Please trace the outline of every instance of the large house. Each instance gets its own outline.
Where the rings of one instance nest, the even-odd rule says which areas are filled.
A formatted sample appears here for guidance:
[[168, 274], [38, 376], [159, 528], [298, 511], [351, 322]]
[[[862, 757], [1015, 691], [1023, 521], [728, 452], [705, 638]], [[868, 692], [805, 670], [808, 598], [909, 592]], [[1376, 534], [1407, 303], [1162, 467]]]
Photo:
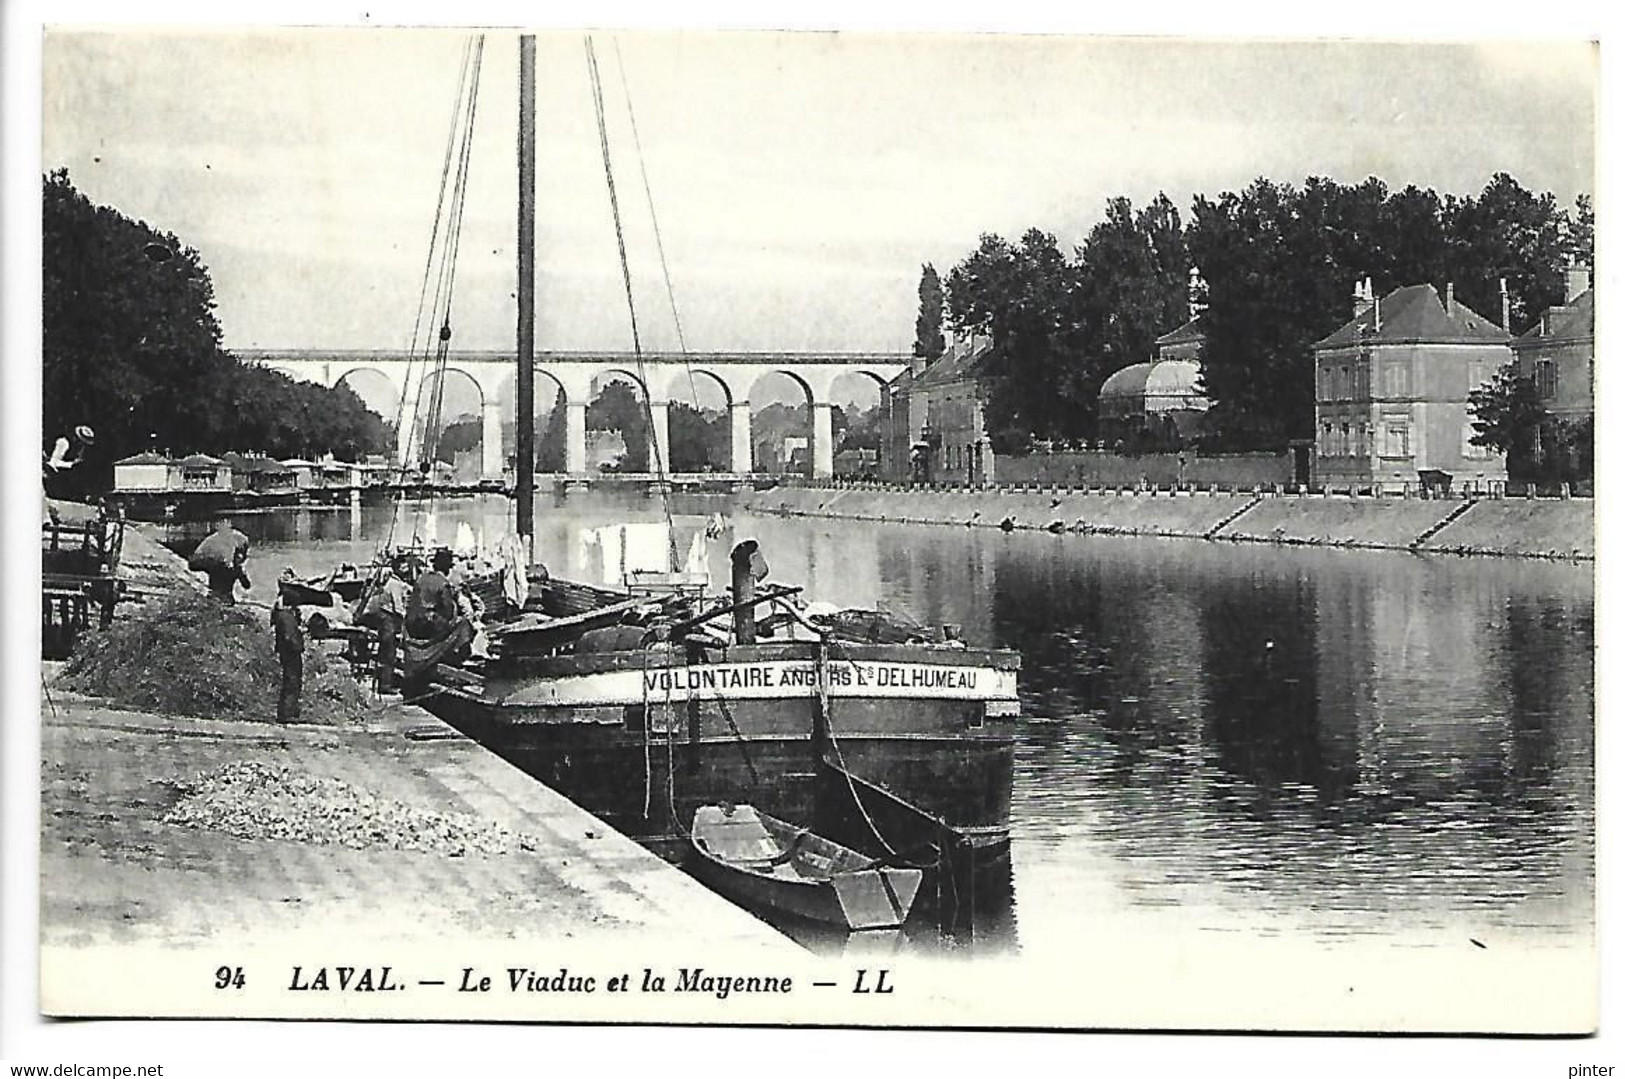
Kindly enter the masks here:
[[1356, 288], [1354, 318], [1313, 346], [1315, 369], [1315, 476], [1321, 483], [1361, 485], [1426, 482], [1425, 473], [1445, 473], [1462, 485], [1506, 480], [1504, 456], [1470, 442], [1474, 433], [1467, 395], [1491, 378], [1512, 358], [1510, 333], [1455, 300], [1451, 285], [1442, 299], [1429, 284], [1401, 287], [1378, 299], [1373, 297], [1369, 279]]
[[143, 452], [114, 462], [114, 490], [120, 492], [154, 492], [180, 489], [181, 477], [179, 469], [171, 458], [152, 451]]
[[1589, 280], [1589, 271], [1583, 267], [1572, 267], [1568, 270], [1564, 302], [1543, 312], [1538, 322], [1511, 344], [1521, 374], [1532, 379], [1549, 414], [1569, 421], [1581, 421], [1594, 415], [1594, 292]]
[[974, 335], [954, 341], [940, 357], [928, 364], [920, 359], [887, 387], [882, 406], [885, 410], [882, 469], [890, 479], [980, 485], [993, 483], [994, 458], [985, 428], [986, 382], [984, 368], [992, 349], [989, 338]]
[[[912, 394], [913, 382], [932, 362], [922, 356], [914, 356], [909, 367], [881, 389], [880, 404], [881, 413], [880, 475], [891, 482], [905, 481], [910, 478], [911, 456], [916, 451], [916, 436], [925, 427], [924, 400]], [[921, 453], [924, 449], [923, 442], [919, 447]]]

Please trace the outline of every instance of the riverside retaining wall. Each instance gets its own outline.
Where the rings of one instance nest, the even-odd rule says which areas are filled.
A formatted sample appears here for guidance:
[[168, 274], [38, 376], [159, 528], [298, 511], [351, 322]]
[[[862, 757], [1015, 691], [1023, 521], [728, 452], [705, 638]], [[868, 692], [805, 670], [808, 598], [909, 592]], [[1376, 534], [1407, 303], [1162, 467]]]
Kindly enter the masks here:
[[1428, 540], [1424, 549], [1465, 554], [1491, 553], [1528, 556], [1591, 559], [1595, 556], [1594, 505], [1591, 499], [1547, 500], [1503, 499], [1476, 501], [1468, 512], [1447, 524]]
[[1244, 487], [1292, 483], [1293, 476], [1290, 458], [1285, 453], [1202, 455], [1194, 453], [1151, 453], [1131, 456], [1099, 451], [1082, 452], [1036, 453], [1019, 457], [998, 455], [994, 474], [1000, 483], [1118, 484], [1136, 485], [1215, 484]]
[[745, 502], [752, 512], [843, 519], [1128, 535], [1149, 535], [1254, 542], [1588, 560], [1594, 557], [1593, 504], [1590, 499], [1439, 499], [1225, 493], [1080, 492], [1076, 491], [925, 489], [870, 487], [787, 487], [753, 493]]

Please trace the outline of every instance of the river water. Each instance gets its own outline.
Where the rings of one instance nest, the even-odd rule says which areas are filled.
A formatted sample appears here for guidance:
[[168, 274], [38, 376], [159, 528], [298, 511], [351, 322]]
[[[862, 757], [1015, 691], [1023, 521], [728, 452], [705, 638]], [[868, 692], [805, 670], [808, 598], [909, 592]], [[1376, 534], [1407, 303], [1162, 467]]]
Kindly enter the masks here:
[[[928, 624], [957, 623], [970, 644], [1015, 648], [1024, 657], [1008, 890], [972, 931], [950, 934], [952, 947], [1004, 952], [1035, 949], [1075, 933], [1080, 920], [1137, 933], [1232, 933], [1314, 939], [1532, 938], [1582, 945], [1592, 933], [1594, 868], [1594, 604], [1591, 566], [1144, 538], [1001, 533], [997, 530], [756, 517], [734, 511], [726, 498], [678, 497], [677, 512], [726, 514], [737, 536], [759, 538], [776, 582], [804, 584], [809, 598], [902, 611]], [[313, 575], [342, 560], [366, 561], [390, 532], [393, 506], [244, 514], [235, 523], [255, 541], [249, 569], [262, 600], [283, 565]], [[658, 515], [658, 504], [634, 493], [538, 500], [537, 554], [562, 577], [577, 569], [575, 534], [585, 527]], [[490, 498], [440, 503], [435, 516], [443, 541], [464, 520], [492, 539], [506, 528], [509, 502]]]

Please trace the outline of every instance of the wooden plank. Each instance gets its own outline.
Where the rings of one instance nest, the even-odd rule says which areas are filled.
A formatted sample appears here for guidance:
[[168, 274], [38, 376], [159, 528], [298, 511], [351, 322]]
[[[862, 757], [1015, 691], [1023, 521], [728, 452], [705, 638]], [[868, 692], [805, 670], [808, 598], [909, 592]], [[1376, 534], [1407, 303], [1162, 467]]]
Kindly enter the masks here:
[[482, 690], [485, 686], [483, 677], [461, 669], [442, 664], [436, 664], [432, 675], [433, 679]]
[[527, 614], [512, 622], [487, 627], [487, 631], [494, 641], [508, 642], [511, 637], [523, 640], [526, 636], [542, 634], [565, 634], [573, 630], [586, 630], [602, 624], [608, 619], [615, 618], [655, 602], [647, 598], [636, 598], [578, 614], [556, 618]]

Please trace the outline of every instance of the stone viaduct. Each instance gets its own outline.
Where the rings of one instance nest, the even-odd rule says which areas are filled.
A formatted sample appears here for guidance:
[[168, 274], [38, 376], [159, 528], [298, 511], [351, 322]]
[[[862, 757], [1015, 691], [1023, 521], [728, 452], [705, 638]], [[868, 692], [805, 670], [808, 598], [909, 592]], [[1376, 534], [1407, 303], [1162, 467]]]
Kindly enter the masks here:
[[[760, 378], [771, 373], [784, 374], [800, 385], [812, 410], [811, 460], [814, 476], [833, 473], [832, 384], [843, 374], [866, 376], [882, 387], [909, 366], [908, 354], [870, 353], [653, 352], [643, 354], [643, 379], [635, 355], [625, 351], [538, 352], [534, 358], [539, 384], [551, 379], [566, 410], [566, 473], [579, 476], [586, 473], [586, 412], [597, 378], [613, 375], [623, 376], [648, 400], [653, 420], [650, 440], [661, 461], [670, 462], [667, 410], [673, 397], [689, 398], [690, 379], [720, 387], [731, 418], [730, 471], [741, 475], [752, 471], [750, 392]], [[426, 387], [432, 393], [431, 363], [404, 351], [298, 349], [294, 350], [235, 350], [241, 359], [332, 388], [359, 371], [373, 371], [387, 379], [400, 406], [396, 452], [398, 460], [405, 464], [419, 416], [427, 407]], [[505, 463], [501, 447], [502, 400], [512, 401], [517, 359], [512, 351], [451, 350], [445, 371], [466, 376], [481, 394], [483, 477], [501, 478]]]

